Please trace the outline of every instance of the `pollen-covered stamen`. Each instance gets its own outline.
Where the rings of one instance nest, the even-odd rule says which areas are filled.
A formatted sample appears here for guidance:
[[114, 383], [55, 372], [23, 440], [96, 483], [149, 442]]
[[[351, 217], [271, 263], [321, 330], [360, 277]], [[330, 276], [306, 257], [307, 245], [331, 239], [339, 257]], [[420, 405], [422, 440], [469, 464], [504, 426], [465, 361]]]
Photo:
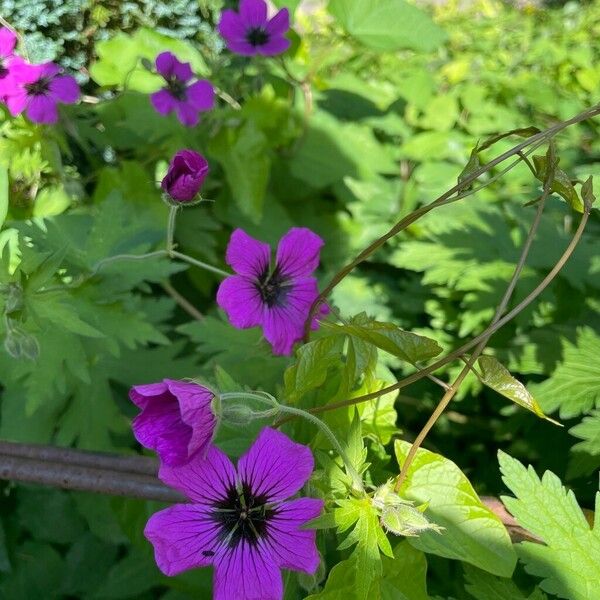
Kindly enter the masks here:
[[24, 86], [29, 96], [34, 96], [45, 95], [48, 91], [51, 78], [46, 77], [42, 77], [36, 81], [28, 84]]
[[255, 47], [264, 45], [268, 43], [270, 38], [269, 34], [264, 28], [260, 27], [252, 27], [246, 34], [246, 39], [249, 44]]
[[167, 86], [169, 93], [179, 101], [185, 101], [187, 97], [187, 88], [186, 83], [174, 77], [167, 80]]
[[267, 525], [270, 518], [276, 514], [276, 510], [268, 506], [266, 498], [254, 495], [247, 484], [242, 484], [239, 491], [234, 485], [228, 490], [226, 499], [215, 504], [213, 518], [221, 527], [218, 538], [229, 547], [235, 547], [241, 540], [245, 540], [254, 545], [262, 537], [267, 536]]

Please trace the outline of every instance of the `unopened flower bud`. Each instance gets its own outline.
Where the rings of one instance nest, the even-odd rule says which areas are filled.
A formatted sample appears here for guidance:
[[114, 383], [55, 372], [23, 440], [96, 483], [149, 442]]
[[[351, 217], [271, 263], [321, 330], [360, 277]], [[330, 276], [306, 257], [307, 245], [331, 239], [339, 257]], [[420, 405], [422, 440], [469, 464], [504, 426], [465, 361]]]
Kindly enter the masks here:
[[161, 183], [161, 187], [164, 192], [165, 201], [172, 205], [188, 205], [194, 202], [209, 171], [208, 163], [202, 155], [192, 150], [185, 149], [179, 151], [172, 159], [167, 172]]

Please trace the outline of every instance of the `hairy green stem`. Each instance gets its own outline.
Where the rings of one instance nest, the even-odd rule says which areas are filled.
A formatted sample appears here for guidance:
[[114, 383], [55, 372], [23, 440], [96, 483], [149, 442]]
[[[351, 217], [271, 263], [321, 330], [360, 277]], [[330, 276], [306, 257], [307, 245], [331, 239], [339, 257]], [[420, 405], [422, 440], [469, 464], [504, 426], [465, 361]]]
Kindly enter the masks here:
[[232, 274], [223, 270], [198, 260], [187, 255], [174, 250], [172, 250], [170, 254], [173, 257], [188, 263], [202, 269], [209, 271], [218, 275], [224, 278], [229, 276]]
[[166, 249], [171, 257], [175, 246], [174, 247], [175, 224], [178, 210], [179, 206], [170, 206], [167, 227], [167, 232]]

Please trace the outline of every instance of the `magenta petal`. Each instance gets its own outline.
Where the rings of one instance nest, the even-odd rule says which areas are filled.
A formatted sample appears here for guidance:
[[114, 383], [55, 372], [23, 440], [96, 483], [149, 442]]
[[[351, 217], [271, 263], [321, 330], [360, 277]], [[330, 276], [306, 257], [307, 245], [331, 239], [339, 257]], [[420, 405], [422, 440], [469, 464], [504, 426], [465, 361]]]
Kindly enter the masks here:
[[214, 446], [210, 446], [204, 458], [198, 454], [185, 464], [174, 468], [162, 464], [159, 471], [159, 477], [165, 484], [180, 491], [193, 502], [208, 503], [215, 503], [225, 499], [229, 490], [236, 485], [236, 471], [230, 459], [219, 449]]
[[65, 75], [63, 76], [57, 76], [52, 79], [49, 85], [49, 91], [54, 98], [64, 103], [75, 103], [79, 97], [80, 92], [79, 87], [76, 81], [72, 76]]
[[0, 30], [0, 57], [5, 58], [11, 56], [16, 45], [17, 37], [15, 33], [11, 30], [7, 28], [2, 27]]
[[215, 571], [213, 588], [213, 600], [281, 600], [283, 596], [283, 585], [280, 571], [269, 551], [263, 544], [250, 545], [244, 540], [235, 547], [220, 554], [214, 561]]
[[271, 428], [264, 428], [250, 448], [238, 461], [238, 471], [241, 481], [249, 486], [255, 496], [264, 496], [267, 502], [275, 502], [283, 500], [298, 492], [311, 475], [314, 465], [312, 453], [308, 447], [294, 442], [284, 434]]
[[277, 248], [276, 263], [281, 273], [287, 277], [298, 277], [311, 275], [318, 266], [320, 257], [320, 251], [324, 244], [323, 240], [316, 234], [309, 229], [305, 228], [292, 228], [282, 237]]
[[173, 69], [173, 74], [175, 78], [184, 83], [192, 79], [194, 75], [190, 63], [182, 62], [175, 58]]
[[141, 409], [146, 408], [155, 398], [153, 397], [161, 396], [167, 392], [168, 392], [168, 386], [163, 382], [150, 384], [133, 386], [129, 393], [129, 398], [135, 405]]
[[257, 278], [263, 274], [268, 268], [270, 260], [270, 248], [268, 244], [259, 241], [253, 238], [240, 229], [236, 229], [232, 234], [226, 252], [226, 261], [238, 274]]
[[56, 103], [54, 99], [48, 96], [39, 95], [31, 97], [25, 113], [32, 122], [43, 124], [50, 124], [58, 122], [58, 113]]
[[198, 111], [195, 107], [190, 104], [186, 102], [177, 102], [176, 107], [176, 111], [177, 117], [181, 124], [187, 127], [193, 127], [198, 124], [199, 120], [199, 116]]
[[157, 92], [151, 94], [150, 99], [153, 106], [156, 111], [162, 115], [166, 115], [170, 113], [176, 107], [177, 103], [176, 99], [165, 89], [162, 89]]
[[283, 8], [267, 22], [265, 29], [272, 36], [282, 36], [289, 30], [290, 26], [289, 12], [287, 8]]
[[58, 75], [61, 71], [60, 66], [55, 63], [51, 62], [47, 62], [39, 65], [32, 65], [39, 68], [40, 78], [53, 78]]
[[230, 51], [243, 56], [251, 56], [259, 54], [259, 47], [255, 46], [244, 40], [227, 39], [227, 46]]
[[290, 569], [310, 573], [314, 573], [318, 567], [320, 559], [316, 544], [316, 531], [309, 529], [300, 529], [304, 524], [318, 516], [321, 512], [324, 504], [322, 500], [310, 498], [301, 498], [279, 504], [275, 513], [269, 520], [267, 542], [271, 550], [272, 555], [280, 568]]
[[244, 39], [246, 34], [246, 29], [239, 16], [235, 11], [228, 9], [222, 12], [218, 26], [218, 30], [221, 36], [225, 38]]
[[212, 411], [212, 402], [214, 395], [209, 389], [192, 382], [171, 380], [167, 379], [165, 382], [170, 392], [177, 398], [181, 420], [192, 429], [187, 449], [188, 456], [192, 456], [196, 452], [200, 451], [202, 458], [213, 437], [217, 423], [216, 418]]
[[16, 89], [13, 87], [6, 90], [7, 96], [6, 103], [10, 113], [13, 117], [22, 113], [28, 105], [29, 98], [26, 92], [21, 88]]
[[272, 56], [281, 54], [286, 51], [291, 46], [291, 41], [283, 37], [278, 36], [271, 38], [266, 44], [257, 47], [258, 53], [264, 56]]
[[199, 504], [177, 504], [152, 515], [148, 521], [143, 534], [154, 546], [156, 563], [161, 571], [168, 576], [172, 576], [192, 568], [210, 566], [218, 545], [218, 525], [212, 517], [212, 508]]
[[188, 102], [199, 111], [207, 111], [213, 109], [215, 102], [215, 91], [211, 83], [207, 80], [200, 80], [195, 82], [187, 88], [187, 94]]
[[167, 51], [161, 53], [156, 57], [155, 62], [156, 68], [158, 72], [163, 78], [168, 79], [173, 76], [175, 65], [177, 59], [173, 53]]
[[256, 326], [262, 323], [262, 319], [263, 303], [259, 292], [254, 282], [245, 277], [239, 276], [232, 276], [226, 278], [220, 285], [217, 292], [217, 304], [226, 312], [231, 323], [234, 327], [243, 329]]
[[245, 25], [251, 27], [262, 27], [266, 25], [267, 21], [267, 3], [263, 0], [241, 0], [239, 7], [239, 13], [242, 20]]

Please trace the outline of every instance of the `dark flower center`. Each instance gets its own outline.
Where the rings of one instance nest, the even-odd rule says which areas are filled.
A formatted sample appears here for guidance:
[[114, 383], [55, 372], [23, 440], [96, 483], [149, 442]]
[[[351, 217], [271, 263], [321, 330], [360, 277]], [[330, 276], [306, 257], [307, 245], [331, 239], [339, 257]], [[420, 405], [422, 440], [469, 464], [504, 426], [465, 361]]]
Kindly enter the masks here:
[[186, 83], [174, 77], [167, 80], [167, 88], [170, 94], [178, 100], [181, 101], [185, 101], [187, 97], [187, 88]]
[[279, 272], [277, 268], [271, 273], [267, 269], [259, 278], [256, 285], [261, 297], [262, 301], [270, 307], [283, 305], [287, 295], [287, 281]]
[[268, 507], [266, 498], [262, 496], [255, 496], [247, 484], [243, 484], [240, 491], [234, 485], [228, 490], [226, 499], [216, 503], [213, 518], [221, 527], [219, 535], [220, 541], [224, 541], [231, 548], [236, 546], [240, 541], [245, 540], [251, 544], [255, 544], [261, 538], [266, 536], [268, 520], [276, 513], [276, 509]]
[[48, 90], [51, 79], [47, 77], [43, 77], [32, 83], [27, 84], [24, 86], [29, 96], [35, 96], [44, 95]]
[[270, 37], [268, 32], [264, 28], [260, 27], [253, 27], [247, 31], [246, 36], [247, 42], [253, 46], [260, 46], [264, 45], [269, 42]]

